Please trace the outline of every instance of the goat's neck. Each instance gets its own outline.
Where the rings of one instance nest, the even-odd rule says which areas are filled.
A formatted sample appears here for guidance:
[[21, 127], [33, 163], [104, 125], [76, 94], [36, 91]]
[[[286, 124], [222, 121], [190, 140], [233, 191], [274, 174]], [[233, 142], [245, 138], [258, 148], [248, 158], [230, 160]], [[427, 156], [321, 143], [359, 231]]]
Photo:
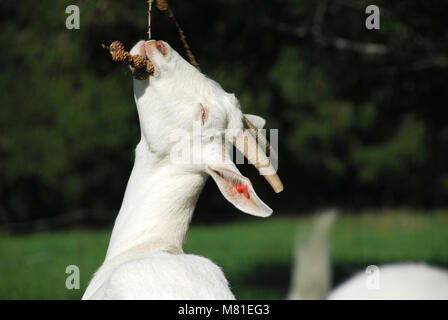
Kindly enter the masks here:
[[134, 166], [125, 193], [122, 205], [114, 226], [106, 258], [108, 260], [128, 251], [136, 250], [142, 254], [150, 252], [164, 251], [174, 253], [182, 253], [183, 242], [199, 195], [207, 178], [205, 174], [186, 171], [172, 164], [168, 161], [161, 161], [153, 156], [143, 138], [136, 148], [136, 156]]

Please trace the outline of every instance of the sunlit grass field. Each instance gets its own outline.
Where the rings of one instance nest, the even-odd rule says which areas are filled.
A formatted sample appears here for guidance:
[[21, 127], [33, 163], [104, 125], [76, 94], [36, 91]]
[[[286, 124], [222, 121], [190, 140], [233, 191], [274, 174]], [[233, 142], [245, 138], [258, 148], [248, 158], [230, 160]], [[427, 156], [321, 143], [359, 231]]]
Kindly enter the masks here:
[[[233, 291], [238, 299], [284, 299], [288, 290], [291, 270], [293, 245], [296, 235], [305, 234], [314, 220], [313, 215], [301, 218], [291, 217], [274, 217], [267, 219], [258, 219], [254, 218], [240, 222], [216, 225], [193, 225], [187, 236], [185, 252], [201, 255], [209, 258], [221, 266], [229, 281]], [[80, 299], [92, 275], [104, 258], [111, 230], [97, 231], [73, 230], [25, 235], [16, 235], [0, 234], [0, 299]], [[412, 212], [401, 211], [367, 212], [355, 215], [341, 213], [332, 230], [331, 243], [333, 261], [334, 285], [342, 281], [354, 272], [363, 269], [368, 265], [397, 261], [424, 261], [448, 268], [448, 212]], [[67, 290], [65, 284], [66, 275], [65, 270], [68, 265], [76, 265], [80, 268], [81, 286], [80, 290]]]

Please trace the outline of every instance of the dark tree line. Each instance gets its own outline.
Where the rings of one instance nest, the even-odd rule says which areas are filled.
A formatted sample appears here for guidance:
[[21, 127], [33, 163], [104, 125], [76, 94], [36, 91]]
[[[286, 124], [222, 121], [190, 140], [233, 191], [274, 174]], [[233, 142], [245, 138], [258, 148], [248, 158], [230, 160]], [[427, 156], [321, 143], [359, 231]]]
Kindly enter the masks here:
[[[273, 207], [286, 212], [297, 212], [321, 206], [340, 205], [355, 208], [377, 206], [410, 206], [433, 207], [446, 205], [448, 193], [448, 127], [443, 111], [447, 100], [448, 56], [446, 17], [448, 4], [442, 1], [375, 1], [380, 9], [380, 30], [367, 30], [365, 25], [367, 1], [343, 0], [326, 1], [284, 0], [267, 1], [231, 0], [208, 1], [204, 0], [180, 1], [170, 0], [171, 5], [204, 72], [238, 96], [245, 112], [265, 116], [268, 128], [279, 128], [280, 148], [280, 173], [285, 183], [285, 192], [275, 197], [253, 169], [244, 166], [240, 170], [251, 176], [261, 197]], [[133, 160], [133, 149], [139, 140], [139, 128], [133, 100], [131, 74], [125, 66], [113, 64], [100, 44], [120, 40], [129, 48], [138, 40], [146, 37], [146, 1], [98, 1], [66, 1], [2, 1], [0, 5], [1, 42], [4, 48], [0, 51], [0, 129], [0, 223], [14, 223], [83, 210], [96, 217], [113, 218], [118, 210]], [[237, 215], [210, 183], [201, 197], [198, 206], [198, 216], [202, 219], [217, 217], [206, 212], [230, 212]], [[168, 41], [180, 54], [184, 52], [175, 27], [165, 15], [155, 10], [153, 14], [153, 37]], [[81, 11], [81, 30], [67, 30], [65, 9], [68, 4], [77, 4]]]

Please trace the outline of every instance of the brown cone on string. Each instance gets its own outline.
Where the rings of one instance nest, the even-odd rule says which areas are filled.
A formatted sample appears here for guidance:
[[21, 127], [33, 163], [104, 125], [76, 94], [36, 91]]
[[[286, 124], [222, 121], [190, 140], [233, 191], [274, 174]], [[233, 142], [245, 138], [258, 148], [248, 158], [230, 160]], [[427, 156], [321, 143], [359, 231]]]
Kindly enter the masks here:
[[172, 19], [178, 30], [179, 35], [180, 39], [183, 44], [191, 64], [196, 67], [200, 72], [201, 70], [199, 64], [196, 60], [194, 56], [186, 39], [186, 37], [177, 20], [175, 17], [173, 12], [169, 6], [167, 0], [156, 0], [156, 5], [159, 10], [167, 12], [167, 15]]
[[108, 49], [112, 57], [112, 60], [116, 62], [122, 62], [127, 64], [134, 68], [134, 72], [133, 74], [136, 79], [141, 80], [147, 79], [154, 71], [154, 67], [151, 61], [140, 55], [132, 55], [128, 52], [124, 50], [124, 47], [120, 41], [115, 41], [109, 46], [101, 45], [105, 48]]
[[157, 8], [161, 11], [165, 11], [168, 10], [168, 2], [165, 0], [157, 0], [156, 3]]
[[[125, 51], [122, 43], [118, 41], [114, 41], [109, 47], [103, 45], [103, 47], [108, 49], [112, 56], [113, 61], [122, 62], [126, 63], [134, 68], [134, 78], [141, 80], [147, 79], [150, 75], [154, 73], [154, 67], [150, 61], [141, 55], [136, 55], [132, 56], [129, 52]], [[168, 0], [156, 0], [156, 6], [161, 11], [167, 12], [168, 16], [173, 20], [178, 30], [179, 35], [191, 64], [201, 71], [200, 67], [193, 54], [186, 40], [186, 37], [168, 4]], [[148, 19], [148, 38], [151, 39], [151, 7], [153, 0], [149, 0]]]

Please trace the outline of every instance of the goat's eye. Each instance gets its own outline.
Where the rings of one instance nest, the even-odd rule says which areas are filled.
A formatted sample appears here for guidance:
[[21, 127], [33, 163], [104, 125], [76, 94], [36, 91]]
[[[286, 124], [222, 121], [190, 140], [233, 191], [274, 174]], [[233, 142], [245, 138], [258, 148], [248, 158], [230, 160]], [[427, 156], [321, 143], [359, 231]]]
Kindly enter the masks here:
[[202, 104], [201, 102], [200, 107], [200, 120], [202, 124], [203, 125], [204, 125], [208, 118], [208, 114], [207, 110]]

